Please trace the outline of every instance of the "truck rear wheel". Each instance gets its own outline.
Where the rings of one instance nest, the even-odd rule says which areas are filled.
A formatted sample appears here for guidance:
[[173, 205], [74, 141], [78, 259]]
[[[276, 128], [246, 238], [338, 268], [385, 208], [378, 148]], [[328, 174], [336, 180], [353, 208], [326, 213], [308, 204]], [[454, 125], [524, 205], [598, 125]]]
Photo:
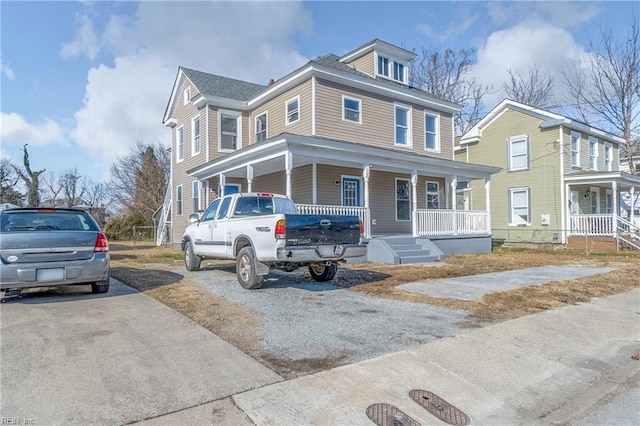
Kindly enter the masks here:
[[309, 265], [309, 271], [314, 280], [318, 282], [324, 282], [332, 280], [335, 276], [338, 266], [336, 262], [332, 262], [328, 265], [325, 263], [316, 263]]
[[261, 288], [263, 284], [264, 276], [256, 274], [255, 261], [255, 254], [252, 247], [248, 246], [241, 249], [238, 254], [236, 264], [237, 277], [241, 286], [246, 289], [256, 289]]
[[199, 269], [201, 265], [201, 258], [194, 253], [193, 243], [190, 241], [188, 241], [185, 246], [184, 260], [187, 271], [194, 271]]

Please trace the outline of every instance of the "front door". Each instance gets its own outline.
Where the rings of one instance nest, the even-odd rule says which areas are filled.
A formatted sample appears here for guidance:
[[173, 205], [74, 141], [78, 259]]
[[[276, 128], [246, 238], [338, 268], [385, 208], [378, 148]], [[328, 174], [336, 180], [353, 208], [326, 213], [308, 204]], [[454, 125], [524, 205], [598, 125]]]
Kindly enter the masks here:
[[600, 212], [600, 193], [599, 188], [595, 187], [591, 187], [593, 188], [590, 188], [590, 198], [591, 214], [599, 214]]
[[342, 206], [361, 206], [360, 185], [360, 179], [351, 177], [342, 177]]

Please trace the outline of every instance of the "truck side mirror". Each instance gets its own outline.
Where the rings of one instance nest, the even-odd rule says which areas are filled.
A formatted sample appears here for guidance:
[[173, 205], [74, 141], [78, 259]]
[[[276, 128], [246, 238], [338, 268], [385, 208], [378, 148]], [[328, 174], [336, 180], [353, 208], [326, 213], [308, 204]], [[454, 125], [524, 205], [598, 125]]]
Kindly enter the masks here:
[[192, 213], [189, 217], [188, 219], [190, 223], [194, 223], [199, 221], [199, 215], [196, 213]]

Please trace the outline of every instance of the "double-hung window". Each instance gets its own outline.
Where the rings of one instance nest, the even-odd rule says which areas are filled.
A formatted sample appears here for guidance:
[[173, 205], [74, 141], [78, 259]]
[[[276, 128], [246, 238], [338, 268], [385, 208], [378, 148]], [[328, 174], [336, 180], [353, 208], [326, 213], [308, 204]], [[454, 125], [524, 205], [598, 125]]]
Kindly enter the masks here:
[[389, 58], [384, 57], [382, 56], [378, 56], [378, 75], [389, 77]]
[[296, 122], [300, 120], [299, 103], [299, 96], [290, 100], [286, 104], [286, 125], [291, 124]]
[[605, 143], [604, 145], [604, 149], [605, 171], [609, 172], [614, 170], [613, 169], [613, 149], [611, 143]]
[[396, 178], [396, 221], [407, 221], [411, 219], [411, 203], [410, 194], [411, 190], [410, 181], [405, 179]]
[[574, 167], [581, 167], [581, 134], [577, 132], [571, 132], [571, 165]]
[[241, 113], [233, 111], [227, 111], [219, 110], [219, 151], [223, 152], [234, 151], [242, 147], [240, 130], [241, 126]]
[[426, 209], [439, 209], [439, 182], [427, 182], [426, 201]]
[[530, 192], [530, 188], [526, 187], [527, 188], [509, 188], [509, 225], [524, 226], [531, 224], [531, 213]]
[[180, 216], [181, 215], [183, 214], [183, 187], [182, 185], [178, 185], [177, 187], [176, 185], [176, 214]]
[[259, 142], [265, 140], [267, 137], [267, 113], [264, 113], [256, 117], [255, 124], [255, 142]]
[[200, 117], [195, 117], [192, 121], [192, 157], [200, 153]]
[[404, 65], [400, 63], [394, 61], [393, 66], [393, 79], [400, 82], [404, 82]]
[[411, 145], [410, 131], [411, 119], [411, 108], [406, 106], [396, 105], [395, 108], [395, 146], [401, 146], [410, 147]]
[[343, 120], [352, 122], [361, 124], [361, 102], [359, 99], [351, 98], [343, 96]]
[[186, 105], [188, 104], [191, 99], [191, 90], [190, 88], [186, 88], [184, 91], [183, 98], [183, 104]]
[[183, 127], [179, 127], [176, 131], [176, 143], [177, 147], [176, 154], [176, 162], [181, 162], [184, 158], [184, 129]]
[[589, 140], [589, 157], [590, 169], [593, 170], [598, 170], [598, 141], [596, 138], [590, 137]]
[[197, 181], [193, 181], [192, 186], [192, 213], [198, 213], [200, 209], [200, 182], [196, 180]]
[[516, 136], [508, 138], [508, 170], [510, 171], [525, 170], [529, 168], [529, 139], [527, 135]]
[[438, 135], [439, 127], [439, 116], [427, 113], [425, 113], [425, 150], [432, 151], [439, 151], [439, 139]]

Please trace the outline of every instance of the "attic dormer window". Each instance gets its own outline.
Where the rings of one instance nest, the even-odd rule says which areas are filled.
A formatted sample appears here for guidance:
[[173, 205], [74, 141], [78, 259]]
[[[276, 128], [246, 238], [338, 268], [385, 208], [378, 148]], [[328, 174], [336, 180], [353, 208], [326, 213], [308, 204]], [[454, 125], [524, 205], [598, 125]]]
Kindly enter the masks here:
[[389, 77], [389, 59], [385, 57], [379, 56], [378, 57], [378, 75]]
[[404, 63], [384, 56], [378, 55], [378, 60], [377, 75], [383, 77], [388, 78], [398, 82], [404, 83], [406, 79], [406, 67]]
[[191, 98], [191, 90], [190, 88], [186, 88], [184, 92], [184, 105], [185, 105], [190, 102]]

